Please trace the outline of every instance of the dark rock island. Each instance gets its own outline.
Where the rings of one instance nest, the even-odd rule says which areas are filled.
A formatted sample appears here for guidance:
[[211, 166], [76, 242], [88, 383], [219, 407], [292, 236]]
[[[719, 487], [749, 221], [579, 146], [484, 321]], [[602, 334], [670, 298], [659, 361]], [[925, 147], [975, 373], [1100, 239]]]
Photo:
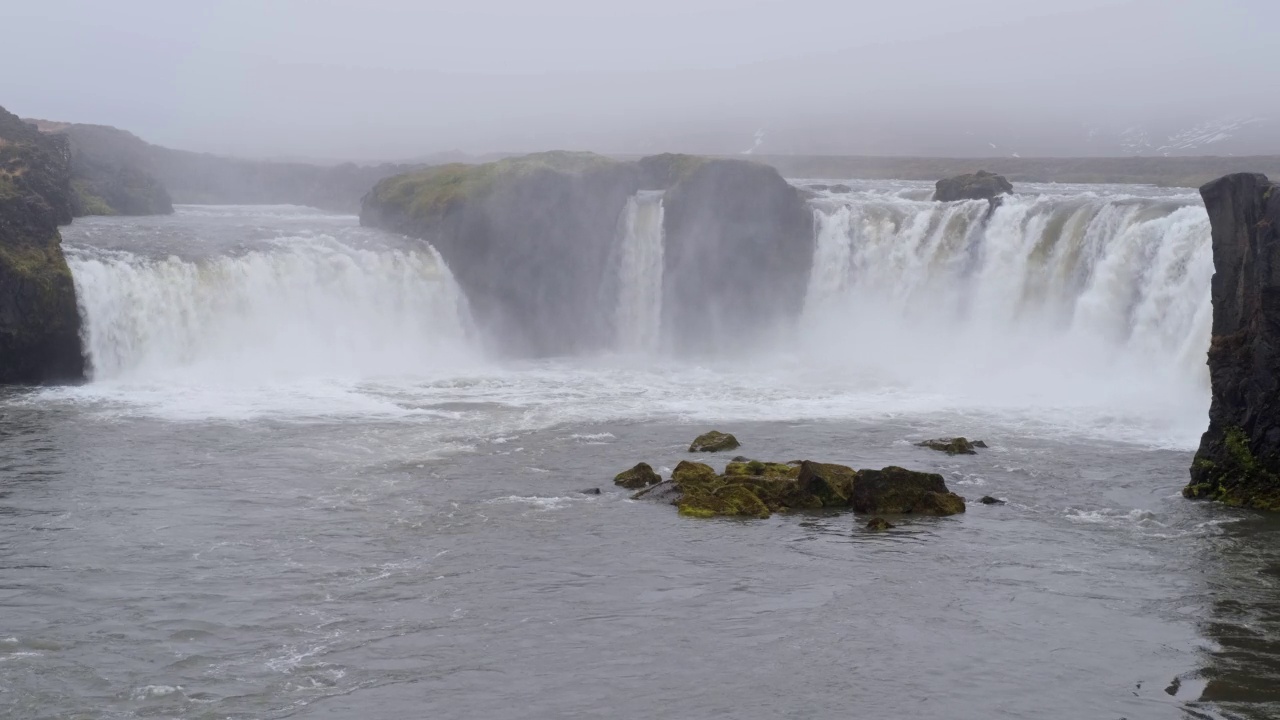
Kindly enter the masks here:
[[813, 251], [812, 215], [799, 192], [771, 167], [750, 162], [664, 154], [629, 163], [589, 153], [548, 152], [479, 165], [446, 165], [384, 179], [363, 199], [361, 223], [429, 241], [442, 256], [467, 297], [472, 314], [495, 348], [507, 354], [541, 356], [572, 354], [607, 348], [614, 339], [617, 297], [620, 218], [629, 199], [641, 190], [661, 192], [664, 206], [662, 331], [664, 344], [676, 350], [711, 350], [760, 338], [797, 316], [802, 308]]
[[80, 336], [80, 320], [72, 277], [61, 248], [58, 226], [72, 221], [72, 193], [70, 185], [70, 151], [65, 138], [43, 134], [35, 127], [0, 107], [0, 383], [42, 383], [80, 380], [85, 375]]
[[948, 178], [937, 181], [934, 197], [935, 201], [944, 202], [984, 199], [995, 202], [1002, 194], [1013, 194], [1013, 185], [1003, 176], [981, 170], [975, 173]]
[[1233, 174], [1207, 184], [1200, 189], [1212, 226], [1212, 244], [1215, 272], [1212, 282], [1213, 323], [1208, 359], [1212, 388], [1209, 428], [1203, 436], [1191, 470], [1191, 483], [1182, 491], [1186, 497], [1216, 500], [1233, 505], [1280, 511], [1280, 232], [1280, 190], [1263, 174]]

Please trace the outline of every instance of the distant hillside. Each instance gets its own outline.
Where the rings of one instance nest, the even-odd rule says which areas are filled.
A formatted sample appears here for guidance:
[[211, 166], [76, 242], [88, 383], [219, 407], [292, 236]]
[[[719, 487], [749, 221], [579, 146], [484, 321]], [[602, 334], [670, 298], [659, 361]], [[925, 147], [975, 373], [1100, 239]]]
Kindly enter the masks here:
[[148, 143], [128, 132], [109, 126], [36, 121], [43, 131], [68, 135], [72, 151], [73, 183], [79, 204], [76, 214], [161, 214], [173, 211], [171, 203], [214, 204], [299, 204], [340, 212], [357, 213], [361, 198], [381, 179], [421, 167], [405, 164], [357, 165], [353, 163], [325, 166], [294, 162], [271, 162], [236, 159], [166, 148]]

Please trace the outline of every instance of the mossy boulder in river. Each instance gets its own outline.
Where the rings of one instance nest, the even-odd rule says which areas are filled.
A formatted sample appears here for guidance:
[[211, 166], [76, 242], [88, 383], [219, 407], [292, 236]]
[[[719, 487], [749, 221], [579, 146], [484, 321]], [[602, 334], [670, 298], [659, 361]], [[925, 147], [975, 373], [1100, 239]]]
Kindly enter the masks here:
[[682, 461], [672, 473], [672, 480], [642, 490], [633, 497], [677, 505], [682, 515], [694, 517], [767, 517], [771, 512], [831, 508], [851, 508], [859, 512], [948, 515], [964, 512], [964, 499], [948, 491], [940, 475], [891, 467], [880, 470], [856, 470], [842, 465], [804, 461], [798, 465], [755, 461], [731, 462], [723, 475], [704, 463]]
[[697, 437], [690, 445], [689, 452], [717, 452], [731, 450], [740, 447], [740, 443], [734, 435], [713, 430]]
[[662, 479], [647, 463], [641, 462], [632, 468], [616, 475], [613, 482], [617, 485], [629, 489], [639, 489], [659, 483]]
[[963, 437], [943, 438], [925, 440], [915, 445], [943, 452], [949, 455], [965, 454], [970, 455], [976, 454], [976, 448], [987, 448], [986, 442], [980, 441], [970, 441]]
[[946, 516], [965, 512], [964, 499], [948, 490], [941, 474], [917, 472], [894, 466], [879, 470], [859, 470], [850, 495], [850, 505], [858, 512], [893, 514], [918, 514]]

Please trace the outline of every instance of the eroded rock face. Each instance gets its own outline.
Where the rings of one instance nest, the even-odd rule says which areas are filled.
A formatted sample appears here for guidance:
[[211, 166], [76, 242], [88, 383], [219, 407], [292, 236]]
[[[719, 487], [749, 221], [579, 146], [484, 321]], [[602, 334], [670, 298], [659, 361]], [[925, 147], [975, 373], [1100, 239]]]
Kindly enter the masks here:
[[428, 240], [441, 254], [466, 295], [475, 321], [497, 350], [520, 356], [565, 355], [608, 348], [616, 341], [623, 212], [628, 200], [641, 190], [661, 192], [663, 205], [662, 345], [678, 351], [723, 348], [725, 342], [747, 343], [800, 313], [813, 252], [812, 214], [797, 191], [771, 167], [740, 161], [665, 154], [627, 163], [587, 153], [543, 153], [481, 165], [447, 165], [389, 178], [377, 184], [362, 202], [361, 223]]
[[1208, 359], [1212, 389], [1209, 423], [1191, 469], [1191, 483], [1182, 491], [1186, 497], [1218, 500], [1229, 504], [1280, 511], [1280, 232], [1280, 189], [1261, 174], [1234, 174], [1209, 183], [1200, 189], [1211, 223], [1215, 274], [1212, 281], [1213, 323]]
[[1013, 185], [1003, 176], [985, 171], [979, 171], [972, 174], [958, 176], [937, 181], [933, 200], [943, 202], [984, 199], [991, 201], [998, 199], [1000, 195], [1013, 193]]
[[69, 151], [64, 137], [47, 136], [0, 107], [0, 383], [44, 383], [74, 381], [84, 378], [84, 365], [80, 337], [80, 321], [71, 274], [61, 250], [58, 226], [71, 221]]

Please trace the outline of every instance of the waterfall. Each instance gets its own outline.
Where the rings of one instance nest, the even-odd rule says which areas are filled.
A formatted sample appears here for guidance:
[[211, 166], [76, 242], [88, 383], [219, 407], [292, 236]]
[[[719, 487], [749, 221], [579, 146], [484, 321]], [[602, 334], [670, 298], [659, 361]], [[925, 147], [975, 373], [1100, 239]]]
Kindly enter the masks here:
[[437, 362], [446, 362], [464, 352], [464, 311], [459, 290], [434, 250], [360, 246], [322, 237], [277, 238], [250, 251], [195, 258], [75, 245], [66, 248], [83, 317], [83, 333], [94, 380], [157, 380], [173, 378], [258, 381], [320, 375], [358, 377], [414, 373]]
[[627, 201], [620, 224], [620, 259], [618, 264], [619, 282], [615, 320], [617, 336], [617, 349], [624, 352], [639, 353], [656, 351], [660, 341], [664, 253], [663, 246], [663, 229], [664, 215], [661, 191], [641, 191]]
[[801, 330], [808, 357], [829, 357], [890, 382], [945, 391], [961, 388], [1014, 402], [1049, 402], [1062, 405], [1095, 402], [1161, 403], [1177, 395], [1202, 419], [1208, 385], [1205, 361], [1211, 326], [1210, 282], [1213, 270], [1208, 217], [1195, 195], [1147, 197], [1096, 194], [1012, 196], [990, 214], [986, 202], [938, 203], [864, 191], [814, 200], [817, 243]]

